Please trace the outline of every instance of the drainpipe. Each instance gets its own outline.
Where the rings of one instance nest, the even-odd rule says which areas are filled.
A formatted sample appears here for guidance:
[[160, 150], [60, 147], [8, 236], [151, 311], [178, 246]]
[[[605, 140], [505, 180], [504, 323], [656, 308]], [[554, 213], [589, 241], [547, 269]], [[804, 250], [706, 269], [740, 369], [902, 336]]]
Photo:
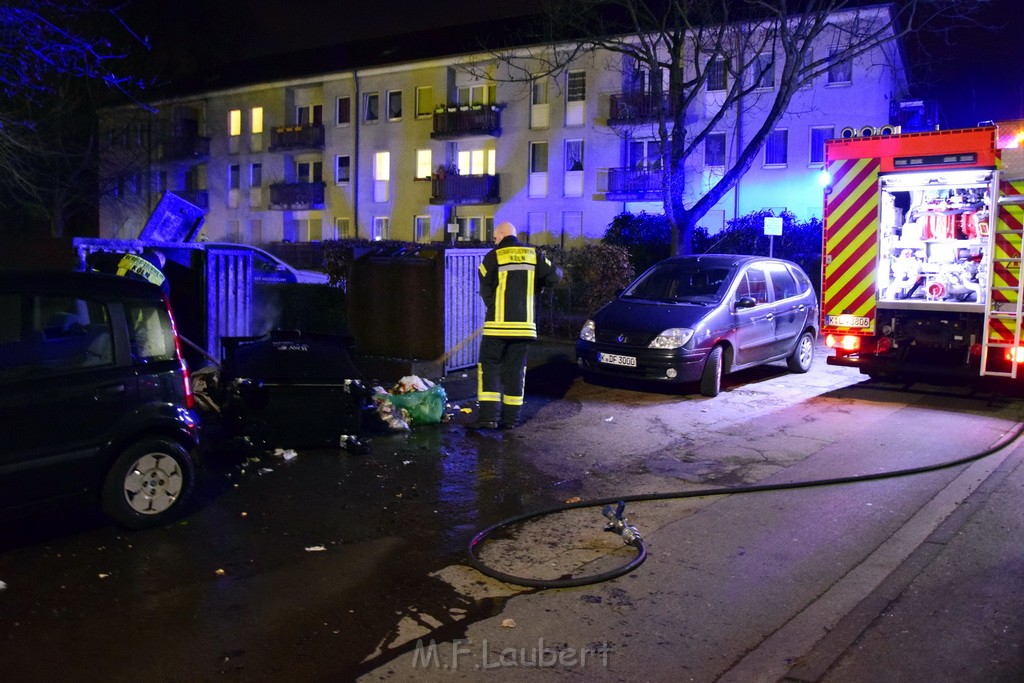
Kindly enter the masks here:
[[354, 92], [354, 100], [351, 111], [354, 134], [353, 146], [354, 148], [350, 170], [350, 178], [352, 186], [352, 196], [354, 231], [355, 238], [360, 238], [359, 215], [359, 158], [360, 113], [361, 109], [358, 71], [353, 70]]
[[[736, 147], [737, 151], [742, 150], [742, 120], [743, 122], [742, 94], [737, 101], [736, 126]], [[741, 182], [737, 182], [733, 189], [734, 199], [734, 219], [739, 216], [740, 205], [739, 200]]]

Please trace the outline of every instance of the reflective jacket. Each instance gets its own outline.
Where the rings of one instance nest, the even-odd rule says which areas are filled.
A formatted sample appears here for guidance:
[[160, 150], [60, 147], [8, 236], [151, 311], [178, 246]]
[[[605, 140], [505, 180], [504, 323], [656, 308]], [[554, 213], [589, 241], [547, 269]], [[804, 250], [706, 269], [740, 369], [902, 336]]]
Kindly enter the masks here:
[[480, 294], [487, 307], [483, 334], [487, 336], [517, 338], [537, 338], [537, 331], [535, 316], [535, 296], [542, 288], [555, 286], [561, 279], [562, 271], [535, 248], [523, 245], [515, 236], [507, 236], [485, 256], [479, 268]]

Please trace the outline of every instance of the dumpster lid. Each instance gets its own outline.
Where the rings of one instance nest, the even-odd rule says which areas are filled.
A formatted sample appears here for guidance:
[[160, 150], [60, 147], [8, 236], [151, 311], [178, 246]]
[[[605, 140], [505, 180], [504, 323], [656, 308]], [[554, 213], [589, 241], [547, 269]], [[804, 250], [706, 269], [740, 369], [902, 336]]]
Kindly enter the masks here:
[[349, 336], [274, 330], [265, 335], [253, 337], [222, 337], [225, 379], [244, 378], [275, 382], [289, 382], [330, 383], [361, 379], [352, 359], [354, 339]]

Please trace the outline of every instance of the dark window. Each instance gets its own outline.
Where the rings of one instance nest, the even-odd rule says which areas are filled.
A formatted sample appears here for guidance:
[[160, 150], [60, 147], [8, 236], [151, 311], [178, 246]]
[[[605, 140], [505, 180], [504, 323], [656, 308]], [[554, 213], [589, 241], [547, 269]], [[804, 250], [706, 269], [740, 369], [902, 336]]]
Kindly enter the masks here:
[[337, 112], [336, 123], [339, 125], [346, 125], [351, 123], [351, 98], [346, 96], [337, 98]]
[[717, 58], [708, 63], [707, 68], [708, 73], [707, 86], [707, 91], [724, 91], [727, 87], [727, 61], [723, 58]]

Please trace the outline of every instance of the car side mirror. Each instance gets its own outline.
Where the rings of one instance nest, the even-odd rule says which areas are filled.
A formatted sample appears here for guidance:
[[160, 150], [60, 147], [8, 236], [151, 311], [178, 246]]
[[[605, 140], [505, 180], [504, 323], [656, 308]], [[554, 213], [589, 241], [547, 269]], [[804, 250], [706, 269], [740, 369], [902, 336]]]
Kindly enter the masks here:
[[756, 306], [757, 304], [756, 300], [750, 296], [741, 296], [736, 302], [736, 309], [745, 308], [751, 308]]

